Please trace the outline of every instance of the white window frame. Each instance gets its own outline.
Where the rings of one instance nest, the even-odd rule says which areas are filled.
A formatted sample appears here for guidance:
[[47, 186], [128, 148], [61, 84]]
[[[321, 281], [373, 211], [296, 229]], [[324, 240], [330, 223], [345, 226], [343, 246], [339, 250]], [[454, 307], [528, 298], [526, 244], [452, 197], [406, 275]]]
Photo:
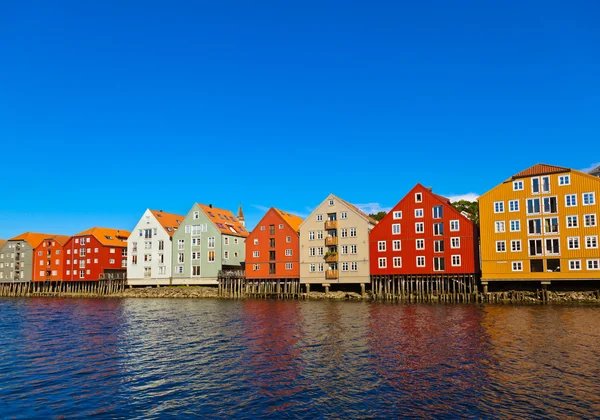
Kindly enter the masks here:
[[[571, 237], [567, 237], [567, 249], [570, 250], [579, 250], [581, 245], [580, 238], [579, 236], [575, 236]], [[573, 245], [577, 245], [576, 247]]]
[[[596, 213], [591, 213], [589, 214], [585, 214], [583, 215], [584, 219], [584, 227], [593, 227], [597, 226], [597, 218]], [[588, 220], [591, 220], [593, 217], [593, 224], [587, 224]]]
[[422, 193], [418, 192], [420, 193], [415, 193], [415, 203], [421, 203], [422, 201]]
[[[521, 252], [522, 250], [522, 243], [520, 239], [516, 239], [518, 240], [511, 240], [511, 252]], [[518, 243], [518, 249], [514, 249], [516, 248], [515, 245], [517, 245]]]
[[[566, 194], [565, 197], [565, 207], [569, 208], [572, 207], [577, 207], [577, 194]], [[571, 200], [571, 204], [569, 204], [569, 198], [573, 198], [573, 200]]]
[[[451, 237], [450, 240], [450, 248], [453, 249], [460, 249], [460, 237]], [[456, 241], [456, 245], [455, 243]]]
[[[520, 226], [520, 219], [509, 220], [510, 232], [519, 232], [521, 231]], [[515, 229], [512, 228], [515, 227]]]
[[513, 261], [512, 264], [512, 271], [515, 272], [522, 272], [523, 270], [523, 262], [521, 261]]
[[[421, 268], [426, 266], [426, 263], [425, 256], [416, 256], [416, 266]], [[419, 262], [421, 261], [422, 263]]]
[[[585, 248], [588, 249], [598, 249], [598, 235], [587, 235], [589, 236], [585, 236]], [[589, 244], [591, 246], [588, 246], [588, 242]]]
[[393, 251], [400, 251], [401, 249], [401, 240], [393, 240], [392, 243], [393, 247]]
[[419, 234], [423, 234], [424, 232], [424, 222], [415, 222], [415, 233]]
[[392, 235], [400, 235], [401, 233], [401, 225], [399, 224], [392, 224]]
[[385, 257], [379, 257], [378, 260], [378, 268], [387, 268], [387, 258]]
[[452, 232], [456, 232], [460, 230], [460, 222], [457, 218], [456, 220], [450, 220], [450, 231]]
[[495, 233], [503, 233], [506, 231], [505, 228], [505, 221], [495, 221], [494, 223], [494, 227]]
[[570, 175], [564, 175], [558, 177], [558, 184], [559, 186], [563, 186], [570, 185]]
[[[579, 227], [578, 216], [579, 215], [567, 215], [566, 218], [566, 225], [567, 229], [574, 229]], [[569, 221], [570, 217], [574, 222], [575, 220], [575, 224], [573, 226], [569, 226]]]
[[581, 271], [581, 260], [570, 260], [568, 261], [569, 267], [569, 271]]
[[[425, 248], [425, 239], [416, 239], [415, 244], [416, 251], [417, 250], [424, 250]], [[420, 245], [422, 246], [419, 246]]]
[[520, 210], [520, 205], [519, 200], [509, 200], [508, 203], [508, 211], [511, 212], [519, 212]]
[[386, 252], [386, 241], [378, 241], [378, 252]]
[[[596, 203], [595, 196], [595, 192], [584, 192], [586, 193], [582, 193], [582, 205], [585, 206], [595, 205]], [[591, 197], [591, 201], [588, 200], [588, 202], [586, 205], [585, 199], [586, 195], [590, 195], [588, 196]]]
[[494, 202], [494, 212], [495, 214], [504, 213], [504, 201], [498, 201]]
[[[499, 241], [495, 241], [496, 245], [496, 253], [506, 253], [506, 241], [504, 240], [497, 240]], [[503, 246], [498, 246], [501, 245]], [[501, 249], [502, 248], [504, 249]]]
[[[459, 267], [462, 265], [461, 256], [460, 254], [453, 254], [455, 255], [451, 255], [451, 266], [454, 267]], [[457, 260], [457, 262], [454, 261]]]
[[423, 218], [424, 216], [424, 212], [423, 208], [419, 208], [414, 210], [415, 216], [415, 218]]
[[396, 220], [402, 219], [402, 211], [394, 211], [393, 214], [393, 219]]
[[[600, 270], [600, 259], [588, 259], [587, 258], [586, 263], [587, 270], [593, 271], [598, 270]], [[593, 266], [594, 264], [595, 266], [595, 267]]]
[[523, 180], [519, 180], [517, 181], [513, 181], [513, 191], [520, 191], [524, 190], [524, 184]]
[[395, 257], [393, 257], [393, 267], [396, 268], [401, 268], [402, 266], [402, 258], [397, 256]]

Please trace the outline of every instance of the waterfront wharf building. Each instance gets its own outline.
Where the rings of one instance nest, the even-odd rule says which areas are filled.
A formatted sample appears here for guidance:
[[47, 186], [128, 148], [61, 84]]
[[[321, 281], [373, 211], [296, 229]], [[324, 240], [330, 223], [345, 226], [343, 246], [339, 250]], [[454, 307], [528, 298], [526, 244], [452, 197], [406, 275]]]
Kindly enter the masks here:
[[0, 282], [31, 282], [33, 277], [34, 263], [34, 250], [47, 238], [55, 235], [43, 233], [26, 232], [7, 240], [0, 250]]
[[47, 281], [58, 281], [63, 280], [64, 272], [64, 247], [70, 239], [70, 236], [62, 235], [55, 235], [44, 238], [34, 250], [32, 281], [36, 282]]
[[600, 184], [600, 178], [572, 169], [544, 164], [537, 164], [511, 177], [479, 198], [481, 236], [482, 280], [483, 287], [494, 282], [534, 281], [546, 285], [552, 282], [600, 279], [600, 254], [598, 244], [600, 229], [598, 224]]
[[64, 273], [63, 280], [73, 282], [85, 282], [109, 279], [125, 279], [127, 272], [127, 239], [130, 235], [130, 231], [108, 228], [95, 227], [72, 236], [64, 247]]
[[244, 225], [243, 213], [241, 207], [238, 214], [239, 218], [235, 217], [231, 211], [196, 203], [190, 210], [173, 236], [173, 249], [172, 253], [173, 263], [172, 284], [214, 285], [218, 284], [218, 276], [220, 271], [240, 271], [244, 269], [245, 255], [245, 239], [249, 234]]
[[448, 199], [433, 193], [431, 189], [418, 184], [372, 229], [369, 236], [372, 288], [375, 293], [383, 291], [396, 296], [410, 294], [412, 287], [423, 292], [439, 294], [457, 290], [461, 293], [473, 293], [480, 272], [479, 255], [479, 233], [477, 225], [453, 207]]
[[299, 259], [299, 229], [302, 219], [293, 214], [271, 207], [246, 239], [246, 279], [251, 280], [270, 280], [277, 279], [282, 280], [299, 281], [300, 274]]
[[128, 262], [127, 267], [127, 283], [131, 286], [169, 285], [171, 281], [173, 265], [172, 260], [173, 249], [172, 244], [172, 238], [186, 216], [154, 210], [147, 209], [142, 216], [129, 237], [127, 245]]
[[327, 290], [331, 284], [360, 284], [364, 286], [370, 282], [369, 263], [369, 232], [378, 223], [355, 206], [331, 194], [300, 224], [300, 282], [307, 285], [307, 291], [311, 284], [322, 284]]

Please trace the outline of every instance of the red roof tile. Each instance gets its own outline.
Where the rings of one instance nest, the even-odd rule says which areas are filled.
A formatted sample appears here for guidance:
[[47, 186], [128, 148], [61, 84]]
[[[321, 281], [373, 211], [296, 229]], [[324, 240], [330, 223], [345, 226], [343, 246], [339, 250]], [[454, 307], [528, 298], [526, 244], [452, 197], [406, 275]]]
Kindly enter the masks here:
[[250, 234], [248, 232], [239, 220], [235, 217], [231, 211], [208, 206], [201, 204], [197, 204], [201, 209], [217, 228], [221, 233], [236, 236], [246, 237]]
[[150, 210], [151, 212], [169, 235], [169, 236], [173, 236], [176, 230], [179, 226], [182, 221], [184, 220], [185, 216], [174, 214], [162, 212], [163, 211]]
[[562, 167], [545, 164], [539, 163], [528, 168], [512, 176], [512, 179], [543, 175], [558, 173], [566, 172], [570, 172], [572, 169]]

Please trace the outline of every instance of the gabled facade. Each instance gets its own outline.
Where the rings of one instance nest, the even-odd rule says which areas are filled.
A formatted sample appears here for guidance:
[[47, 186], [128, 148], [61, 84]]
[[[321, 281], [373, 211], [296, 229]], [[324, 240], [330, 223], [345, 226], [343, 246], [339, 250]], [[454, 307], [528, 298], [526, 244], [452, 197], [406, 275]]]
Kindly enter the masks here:
[[185, 216], [147, 209], [133, 230], [128, 240], [127, 247], [128, 262], [127, 267], [127, 280], [129, 285], [169, 285], [172, 274], [172, 238], [183, 221]]
[[34, 250], [43, 242], [44, 238], [50, 237], [55, 235], [40, 233], [27, 232], [8, 240], [0, 250], [0, 282], [5, 282], [9, 281], [18, 282], [32, 282], [34, 266]]
[[127, 266], [127, 239], [130, 235], [130, 231], [107, 228], [95, 227], [72, 236], [64, 247], [64, 281], [99, 281], [103, 275], [112, 275], [119, 278], [126, 278]]
[[299, 279], [300, 275], [299, 258], [299, 227], [302, 222], [301, 218], [290, 213], [271, 207], [246, 239], [246, 279]]
[[331, 194], [300, 224], [300, 284], [368, 284], [370, 280], [369, 267], [369, 232], [378, 223], [353, 205]]
[[244, 268], [245, 254], [245, 240], [249, 233], [245, 228], [242, 221], [235, 217], [231, 211], [195, 203], [173, 236], [173, 248], [172, 257], [173, 261], [172, 284], [218, 284], [217, 279], [220, 270], [240, 270]]
[[33, 264], [32, 281], [58, 281], [63, 280], [64, 270], [64, 247], [71, 237], [63, 235], [54, 235], [46, 238], [34, 249], [34, 257]]
[[498, 281], [538, 281], [545, 282], [565, 280], [600, 280], [600, 252], [598, 246], [600, 231], [598, 219], [600, 212], [598, 197], [600, 193], [600, 178], [572, 169], [542, 164], [537, 164], [515, 175], [481, 196], [479, 200], [481, 235], [482, 283]]
[[479, 274], [478, 244], [478, 228], [472, 221], [453, 207], [448, 199], [435, 194], [429, 189], [418, 183], [372, 230], [369, 238], [371, 265], [371, 274], [380, 276], [391, 275], [414, 275]]

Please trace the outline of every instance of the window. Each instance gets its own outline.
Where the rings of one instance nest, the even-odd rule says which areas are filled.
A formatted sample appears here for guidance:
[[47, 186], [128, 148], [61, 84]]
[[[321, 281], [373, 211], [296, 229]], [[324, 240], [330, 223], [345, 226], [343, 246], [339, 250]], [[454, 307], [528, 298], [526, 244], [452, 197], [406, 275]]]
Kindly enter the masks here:
[[509, 208], [509, 212], [517, 212], [520, 210], [519, 207], [519, 201], [517, 200], [510, 200], [509, 202], [508, 200]]
[[422, 202], [422, 193], [416, 193], [415, 196], [415, 202], [418, 203]]
[[534, 199], [527, 199], [527, 214], [539, 214], [540, 212], [540, 201], [539, 197]]
[[224, 251], [224, 259], [229, 259], [229, 251]]
[[547, 233], [557, 233], [559, 232], [559, 228], [558, 217], [553, 217], [549, 218], [544, 218], [544, 232]]
[[208, 248], [215, 248], [215, 237], [209, 237], [208, 240]]
[[579, 260], [569, 260], [569, 269], [572, 271], [577, 271], [581, 270], [581, 261]]
[[321, 214], [317, 214], [319, 215], [316, 215], [316, 219], [317, 221], [321, 221], [323, 220], [323, 216]]
[[529, 241], [529, 256], [534, 256], [543, 255], [542, 239], [533, 239]]
[[382, 257], [378, 258], [378, 267], [381, 268], [386, 268], [387, 266], [387, 259], [385, 257]]
[[334, 201], [335, 200], [331, 199], [329, 201], [329, 206], [333, 206], [334, 205]]
[[423, 256], [417, 256], [416, 259], [416, 263], [417, 267], [425, 267], [425, 257]]
[[559, 176], [558, 181], [559, 186], [568, 185], [570, 185], [570, 176], [568, 175], [564, 175], [566, 176]]
[[500, 233], [505, 232], [505, 222], [503, 221], [496, 221], [495, 224], [495, 231], [496, 233]]
[[115, 264], [115, 259], [110, 259], [109, 262], [111, 264]]
[[279, 224], [278, 227], [280, 230], [283, 229], [284, 225], [283, 224]]
[[[152, 247], [152, 242], [150, 241], [145, 241], [144, 244], [144, 249], [151, 249]], [[180, 248], [180, 249], [184, 249], [182, 248], [184, 247]], [[82, 250], [83, 252], [83, 249]], [[84, 253], [85, 255], [85, 252]]]
[[502, 201], [497, 201], [499, 202], [494, 202], [494, 213], [504, 213], [504, 202]]
[[132, 265], [137, 265], [137, 255], [133, 255], [132, 258]]
[[570, 215], [572, 216], [567, 216], [567, 228], [577, 228], [578, 226], [578, 216], [576, 215]]
[[511, 240], [511, 252], [520, 252], [521, 250], [521, 240]]
[[315, 264], [313, 263], [309, 265], [309, 270], [310, 272], [314, 272], [316, 271], [315, 268]]
[[110, 248], [110, 251], [108, 251], [112, 254], [116, 253], [115, 252], [115, 248]]
[[192, 260], [200, 260], [201, 258], [201, 253], [199, 252], [192, 252]]
[[451, 240], [451, 248], [454, 249], [460, 248], [460, 237], [452, 237]]
[[520, 232], [520, 220], [510, 220], [510, 231], [513, 232]]
[[262, 231], [266, 231], [264, 230], [266, 229], [264, 225], [262, 226], [260, 226], [260, 230]]
[[319, 272], [323, 272], [324, 270], [324, 264], [322, 263], [318, 263], [317, 268], [317, 269]]
[[524, 189], [524, 184], [522, 180], [518, 181], [513, 181], [513, 191], [520, 191]]
[[444, 241], [442, 240], [437, 240], [435, 241], [434, 242], [434, 252], [440, 253], [438, 252], [444, 252]]
[[260, 264], [253, 264], [253, 271], [259, 271], [260, 269]]
[[433, 226], [434, 235], [437, 236], [443, 236], [444, 232], [443, 225], [443, 223], [434, 223]]
[[535, 194], [539, 194], [540, 192], [540, 179], [538, 178], [533, 178], [531, 179], [531, 183], [532, 193]]
[[256, 237], [253, 241], [254, 246], [255, 245], [258, 245], [259, 243], [258, 237], [257, 239]]
[[355, 237], [357, 236], [357, 232], [356, 228], [350, 228], [350, 237]]
[[224, 241], [224, 245], [229, 245], [229, 239], [228, 237], [224, 237], [223, 239]]
[[324, 254], [324, 248], [322, 247], [317, 247], [317, 256], [323, 256]]
[[238, 238], [234, 238], [234, 244], [238, 244], [239, 243]]
[[150, 254], [144, 254], [144, 261], [146, 262], [150, 262], [152, 259], [152, 255]]
[[347, 212], [343, 211], [345, 212], [341, 212], [340, 217], [342, 219], [347, 219]]
[[522, 265], [522, 261], [516, 261], [512, 262], [512, 271], [516, 271], [519, 272], [523, 270]]
[[577, 198], [576, 194], [568, 194], [570, 195], [565, 195], [565, 206], [568, 207], [573, 207], [577, 206]]
[[415, 223], [415, 232], [418, 233], [423, 233], [424, 231], [424, 223], [422, 222], [419, 222]]
[[423, 209], [415, 209], [415, 218], [423, 218]]
[[567, 238], [568, 248], [570, 250], [580, 249], [579, 242], [579, 237], [569, 237]]
[[357, 245], [350, 245], [350, 254], [357, 254]]
[[583, 193], [582, 196], [582, 201], [584, 206], [592, 205], [595, 204], [595, 193], [593, 192], [589, 192], [587, 193]]
[[292, 270], [293, 268], [293, 263], [286, 263], [285, 265], [285, 269], [288, 270]]
[[177, 274], [183, 274], [183, 266], [177, 266], [175, 271], [176, 271]]
[[323, 239], [323, 231], [321, 230], [319, 231], [317, 231], [317, 239]]
[[253, 251], [253, 258], [258, 258], [260, 254], [260, 252], [258, 251]]
[[185, 228], [185, 232], [186, 234], [191, 232], [191, 227], [190, 225], [186, 225]]
[[589, 249], [594, 249], [598, 248], [598, 236], [596, 235], [592, 236], [586, 236], [585, 238], [586, 248]]
[[270, 248], [275, 248], [276, 246], [275, 238], [270, 238], [269, 241]]
[[314, 240], [315, 238], [315, 232], [313, 231], [309, 231], [309, 240]]
[[395, 220], [402, 219], [402, 211], [394, 211], [393, 214], [393, 219]]
[[292, 249], [286, 249], [285, 252], [285, 256], [292, 256]]
[[542, 182], [542, 192], [545, 193], [549, 193], [550, 191], [550, 178], [549, 176], [545, 176], [541, 178]]
[[351, 262], [351, 271], [357, 271], [358, 269], [358, 263], [356, 262]]
[[184, 249], [185, 241], [184, 239], [180, 239], [179, 241], [178, 239], [178, 250], [182, 250]]
[[541, 230], [541, 219], [529, 219], [528, 222], [528, 234], [531, 235], [538, 235], [542, 233]]
[[560, 254], [560, 242], [558, 238], [553, 238], [555, 239], [546, 239], [545, 244], [546, 242], [546, 255], [556, 255]]
[[544, 209], [544, 213], [551, 213], [555, 214], [558, 213], [558, 208], [557, 197], [545, 197], [543, 200]]
[[316, 255], [315, 248], [316, 247], [310, 247], [309, 250], [309, 256], [314, 256]]
[[436, 219], [440, 219], [443, 217], [442, 214], [443, 210], [441, 205], [439, 206], [435, 206], [432, 208], [433, 218]]
[[396, 251], [402, 250], [401, 249], [401, 241], [399, 240], [393, 240], [392, 242], [393, 246], [393, 250]]
[[341, 231], [341, 237], [343, 238], [347, 238], [348, 236], [348, 232], [347, 228], [342, 228]]
[[445, 261], [444, 257], [434, 257], [433, 260], [434, 267], [434, 271], [444, 271], [445, 269]]
[[400, 224], [393, 224], [392, 227], [392, 234], [395, 235], [401, 234], [400, 233], [400, 229], [401, 231]]
[[343, 245], [342, 247], [341, 245], [341, 254], [344, 255], [348, 254], [348, 247], [347, 245]]
[[598, 259], [588, 259], [587, 262], [587, 269], [590, 270], [599, 270], [600, 264], [600, 260]]
[[452, 255], [451, 260], [452, 258], [452, 266], [456, 267], [461, 266], [461, 256], [459, 255]]
[[180, 263], [184, 263], [185, 261], [184, 253], [178, 253], [178, 262]]
[[506, 252], [506, 242], [504, 241], [496, 241], [496, 252]]
[[584, 226], [587, 227], [591, 227], [596, 226], [596, 214], [585, 214], [584, 217]]
[[286, 236], [286, 243], [291, 243], [291, 236]]
[[450, 231], [459, 231], [459, 220], [451, 220], [450, 223]]
[[416, 249], [419, 250], [424, 250], [425, 248], [425, 240], [423, 239], [417, 239], [416, 242]]
[[380, 252], [382, 252], [386, 251], [386, 242], [384, 241], [378, 241], [378, 251]]
[[215, 251], [208, 251], [208, 262], [214, 262], [215, 260]]

